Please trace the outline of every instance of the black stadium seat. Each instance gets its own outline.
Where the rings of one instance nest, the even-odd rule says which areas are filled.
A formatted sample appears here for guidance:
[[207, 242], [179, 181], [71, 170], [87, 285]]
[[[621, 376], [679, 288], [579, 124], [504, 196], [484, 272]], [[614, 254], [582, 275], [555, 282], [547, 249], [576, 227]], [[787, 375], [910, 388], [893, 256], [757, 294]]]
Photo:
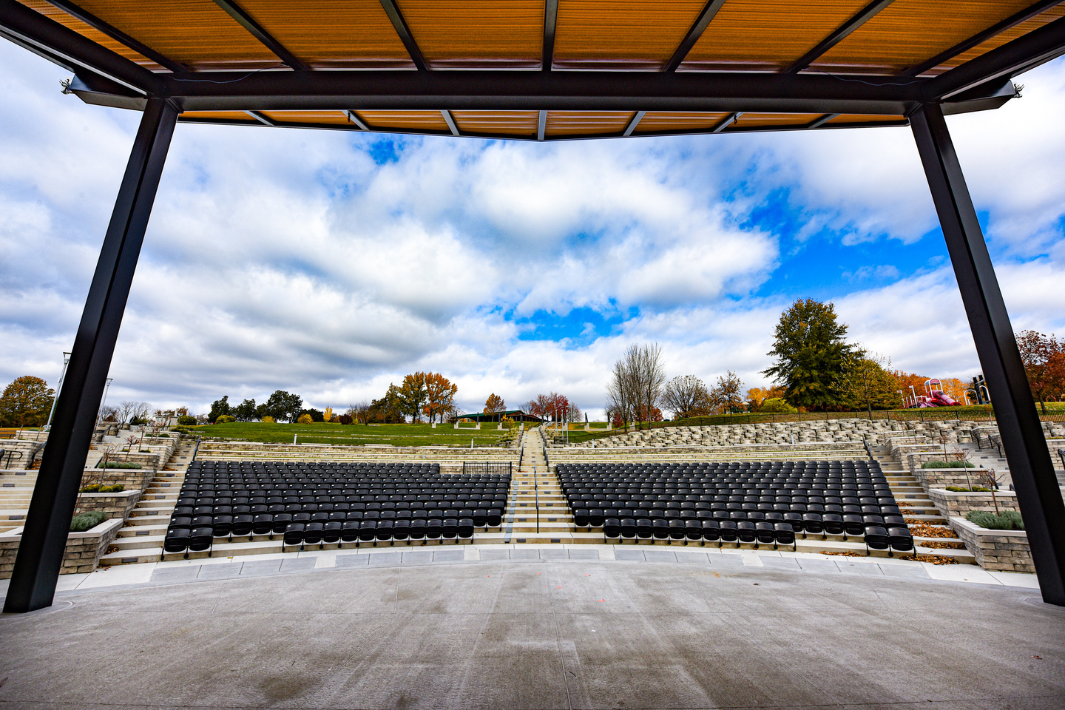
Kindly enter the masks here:
[[210, 550], [216, 537], [235, 538], [284, 535], [283, 545], [387, 543], [397, 540], [469, 539], [477, 528], [501, 526], [509, 494], [511, 474], [441, 475], [438, 464], [416, 463], [253, 461], [193, 461], [186, 473], [164, 542], [163, 554]]
[[[618, 521], [621, 542], [635, 538], [693, 542], [699, 529], [703, 543], [753, 542], [795, 545], [797, 536], [850, 536], [864, 538], [869, 528], [896, 528], [908, 532], [886, 479], [876, 461], [697, 462], [556, 464], [556, 474], [577, 528], [603, 528], [607, 519]], [[906, 546], [905, 535], [898, 535], [900, 545]], [[609, 539], [617, 538], [612, 522]]]

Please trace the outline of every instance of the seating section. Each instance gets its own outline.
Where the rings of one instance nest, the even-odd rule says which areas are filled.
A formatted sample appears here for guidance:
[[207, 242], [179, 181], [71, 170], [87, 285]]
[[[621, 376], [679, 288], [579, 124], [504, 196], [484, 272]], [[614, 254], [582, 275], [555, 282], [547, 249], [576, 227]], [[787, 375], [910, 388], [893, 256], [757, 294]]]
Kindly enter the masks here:
[[472, 537], [476, 528], [499, 526], [507, 503], [510, 474], [441, 475], [438, 464], [257, 461], [253, 462], [195, 462], [190, 465], [166, 534], [163, 553], [183, 553], [209, 550], [218, 538], [283, 535], [283, 546], [402, 540], [449, 540]]
[[578, 528], [602, 528], [606, 538], [647, 538], [725, 543], [794, 544], [797, 535], [836, 535], [860, 537], [871, 549], [913, 550], [912, 538], [878, 462], [872, 461], [769, 461], [763, 462], [635, 463], [558, 464], [557, 475]]

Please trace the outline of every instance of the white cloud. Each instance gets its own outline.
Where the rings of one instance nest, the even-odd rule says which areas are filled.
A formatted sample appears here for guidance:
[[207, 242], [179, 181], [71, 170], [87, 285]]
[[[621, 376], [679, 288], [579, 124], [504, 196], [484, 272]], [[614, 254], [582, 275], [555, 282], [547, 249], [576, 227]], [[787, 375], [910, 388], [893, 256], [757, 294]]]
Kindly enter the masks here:
[[[785, 189], [800, 226], [795, 240], [816, 249], [815, 237], [830, 231], [855, 250], [889, 239], [912, 244], [937, 225], [910, 132], [898, 129], [747, 136], [540, 144], [396, 138], [397, 161], [375, 165], [368, 147], [379, 138], [324, 132], [182, 126], [176, 131], [111, 370], [115, 381], [110, 397], [203, 407], [220, 395], [261, 398], [276, 388], [295, 390], [314, 405], [339, 407], [381, 395], [388, 383], [415, 369], [441, 371], [458, 383], [460, 404], [476, 409], [492, 391], [514, 406], [542, 391], [559, 390], [596, 415], [611, 365], [629, 343], [654, 340], [663, 345], [669, 375], [694, 373], [708, 382], [732, 369], [750, 386], [762, 384], [773, 326], [789, 301], [771, 279], [793, 255], [781, 253], [781, 235], [748, 222], [774, 190]], [[136, 126], [136, 114], [87, 106], [57, 90], [64, 72], [9, 44], [0, 47], [0, 152], [0, 380], [34, 372], [54, 382], [71, 340]], [[1005, 295], [1018, 328], [1062, 329], [1064, 183], [1056, 178], [1065, 159], [1065, 138], [1052, 121], [1065, 110], [1065, 61], [1032, 72], [1024, 98], [997, 112], [949, 118], [978, 208], [987, 212]], [[943, 376], [966, 374], [978, 366], [950, 268], [913, 272], [873, 254], [830, 290], [854, 337], [906, 369]], [[577, 340], [528, 340], [523, 317], [568, 317], [575, 308], [590, 308], [617, 323], [609, 335], [595, 337], [595, 324], [576, 322]]]

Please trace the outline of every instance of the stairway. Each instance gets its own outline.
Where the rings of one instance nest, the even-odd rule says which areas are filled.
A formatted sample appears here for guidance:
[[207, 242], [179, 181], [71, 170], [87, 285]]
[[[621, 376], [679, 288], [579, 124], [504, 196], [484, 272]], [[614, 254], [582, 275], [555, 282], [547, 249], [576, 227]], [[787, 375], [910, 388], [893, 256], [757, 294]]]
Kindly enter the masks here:
[[100, 559], [100, 566], [158, 561], [167, 527], [196, 444], [194, 439], [182, 438], [162, 470], [158, 471], [143, 493], [139, 502], [131, 512], [125, 526], [119, 530], [110, 548]]
[[557, 479], [544, 457], [544, 439], [538, 427], [525, 432], [522, 439], [523, 453], [521, 466], [512, 479], [501, 542], [514, 543], [602, 543], [604, 539], [602, 533], [588, 532], [575, 532], [573, 525], [572, 516]]
[[[874, 445], [870, 447], [876, 461], [880, 463], [881, 469], [904, 516], [908, 522], [919, 522], [947, 528], [947, 519], [935, 506], [917, 479], [890, 455], [886, 446]], [[972, 553], [965, 549], [939, 549], [923, 548], [922, 543], [940, 542], [961, 543], [960, 539], [954, 536], [943, 538], [932, 538], [913, 535], [918, 554], [931, 554], [952, 557], [960, 563], [976, 563]]]

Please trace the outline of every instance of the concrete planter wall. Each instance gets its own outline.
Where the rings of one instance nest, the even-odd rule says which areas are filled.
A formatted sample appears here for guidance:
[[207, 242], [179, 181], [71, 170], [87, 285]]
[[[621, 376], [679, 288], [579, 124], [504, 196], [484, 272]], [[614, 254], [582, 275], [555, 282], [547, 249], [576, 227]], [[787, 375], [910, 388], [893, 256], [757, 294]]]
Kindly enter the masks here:
[[75, 514], [90, 512], [100, 512], [106, 514], [109, 518], [116, 518], [124, 521], [140, 499], [142, 492], [138, 490], [130, 490], [116, 493], [80, 493], [75, 510]]
[[992, 571], [1002, 571], [1034, 573], [1035, 571], [1026, 534], [1024, 531], [989, 530], [978, 526], [960, 517], [951, 517], [948, 522], [982, 568]]
[[[64, 553], [61, 574], [88, 573], [96, 569], [100, 559], [114, 539], [123, 523], [122, 518], [115, 518], [106, 521], [87, 531], [78, 533], [69, 533]], [[10, 578], [14, 565], [23, 529], [22, 527], [0, 534], [0, 579]]]
[[147, 467], [140, 469], [110, 469], [88, 468], [83, 472], [81, 487], [93, 484], [108, 485], [122, 484], [127, 490], [134, 490], [143, 491], [155, 476], [156, 470]]
[[[932, 487], [929, 491], [929, 496], [937, 508], [946, 515], [951, 517], [955, 516], [963, 518], [968, 512], [976, 510], [995, 513], [995, 508], [991, 493], [973, 492], [954, 492]], [[1010, 491], [999, 490], [995, 495], [999, 510], [1008, 510], [1017, 511], [1016, 494]]]
[[[918, 468], [913, 471], [913, 474], [925, 489], [936, 488], [944, 488], [948, 486], [959, 486], [966, 487], [970, 485], [986, 485], [981, 474], [984, 469], [976, 468], [965, 469], [961, 468], [922, 469]], [[1001, 485], [1003, 477], [1000, 472], [999, 476]]]

